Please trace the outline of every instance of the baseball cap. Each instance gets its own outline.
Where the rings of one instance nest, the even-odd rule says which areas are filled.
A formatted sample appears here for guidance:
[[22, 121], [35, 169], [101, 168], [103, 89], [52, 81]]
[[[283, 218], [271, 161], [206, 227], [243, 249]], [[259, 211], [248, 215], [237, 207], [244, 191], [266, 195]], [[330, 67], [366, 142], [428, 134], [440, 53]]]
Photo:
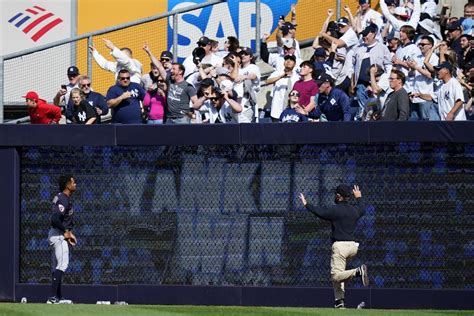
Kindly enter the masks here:
[[208, 37], [204, 36], [203, 36], [201, 37], [200, 37], [197, 43], [199, 45], [209, 45], [210, 43], [210, 39]]
[[370, 0], [359, 0], [359, 3], [360, 5], [365, 4], [370, 4]]
[[456, 21], [451, 23], [446, 26], [446, 30], [451, 31], [452, 31], [456, 30], [461, 29], [461, 25], [460, 21]]
[[394, 13], [394, 15], [399, 15], [397, 16], [406, 17], [404, 18], [408, 17], [408, 13], [404, 7], [396, 7]]
[[201, 47], [196, 47], [193, 51], [192, 53], [193, 59], [200, 61], [202, 61], [204, 58], [206, 54], [205, 50]]
[[171, 61], [173, 58], [173, 54], [169, 51], [162, 51], [160, 58], [160, 59], [165, 58], [169, 58]]
[[253, 52], [250, 47], [242, 47], [240, 51], [239, 50], [239, 54], [244, 54], [251, 55], [252, 57], [253, 53]]
[[338, 19], [337, 22], [338, 25], [345, 25], [343, 26], [349, 25], [349, 21], [346, 17], [342, 17]]
[[371, 23], [360, 33], [364, 36], [368, 35], [370, 33], [377, 33], [378, 29], [378, 26], [376, 24], [372, 23]]
[[296, 62], [296, 56], [294, 55], [285, 55], [284, 58], [284, 60], [288, 60], [289, 59], [295, 62]]
[[34, 100], [36, 103], [39, 99], [39, 97], [37, 93], [33, 91], [29, 91], [25, 96], [22, 96], [22, 98]]
[[75, 66], [70, 66], [67, 71], [67, 75], [70, 76], [75, 76], [80, 74], [79, 69]]
[[444, 68], [448, 69], [451, 72], [453, 70], [453, 66], [448, 62], [446, 61], [436, 66], [434, 66], [434, 68], [437, 72], [438, 71]]
[[289, 48], [293, 48], [295, 47], [295, 43], [293, 38], [287, 38], [283, 40], [283, 46]]
[[319, 47], [314, 50], [314, 56], [319, 57], [326, 57], [326, 52], [324, 48], [320, 47]]
[[290, 30], [291, 29], [296, 29], [296, 25], [292, 24], [294, 23], [289, 22], [285, 22], [282, 26], [282, 29]]
[[316, 81], [318, 85], [321, 85], [326, 82], [333, 83], [334, 81], [334, 80], [331, 76], [324, 72], [323, 72], [317, 77]]
[[337, 186], [335, 192], [343, 197], [347, 198], [351, 196], [351, 188], [347, 185], [345, 184], [341, 184]]

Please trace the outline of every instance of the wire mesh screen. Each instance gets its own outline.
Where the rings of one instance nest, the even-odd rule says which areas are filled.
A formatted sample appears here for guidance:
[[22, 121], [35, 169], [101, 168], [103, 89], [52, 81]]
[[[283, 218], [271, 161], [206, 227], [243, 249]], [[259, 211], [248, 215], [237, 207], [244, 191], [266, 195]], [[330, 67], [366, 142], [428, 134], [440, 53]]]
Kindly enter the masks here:
[[[91, 75], [92, 81], [92, 90], [105, 95], [109, 87], [115, 84], [115, 73], [103, 69], [92, 59], [92, 73], [88, 74], [88, 39], [83, 39], [72, 43], [62, 45], [31, 54], [11, 59], [5, 61], [4, 104], [15, 105], [19, 104], [23, 105], [26, 92], [32, 90], [37, 92], [41, 98], [51, 103], [61, 86], [68, 83], [67, 70], [69, 66], [74, 65], [78, 67], [81, 75]], [[92, 41], [99, 53], [112, 64], [116, 61], [110, 54], [110, 50], [105, 45], [103, 39], [110, 39], [118, 49], [126, 47], [132, 50], [134, 58], [138, 59], [143, 65], [143, 74], [150, 72], [150, 59], [142, 49], [145, 42], [149, 45], [155, 55], [159, 56], [162, 50], [166, 50], [166, 18], [93, 37]]]
[[39, 97], [51, 103], [58, 90], [61, 88], [61, 84], [68, 83], [67, 70], [70, 65], [73, 65], [71, 58], [76, 47], [76, 43], [69, 43], [45, 50], [15, 58], [4, 61], [4, 87], [3, 91], [4, 95], [4, 104], [17, 105], [26, 103], [23, 97], [27, 91], [33, 90], [37, 92]]
[[[369, 267], [373, 286], [380, 288], [427, 288], [462, 289], [473, 288], [474, 241], [473, 237], [474, 201], [472, 193], [474, 188], [474, 145], [402, 143], [379, 145], [210, 146], [102, 147], [67, 148], [63, 147], [23, 147], [21, 154], [21, 212], [20, 283], [50, 283], [52, 252], [47, 243], [52, 198], [57, 192], [57, 178], [60, 173], [71, 172], [79, 185], [73, 199], [78, 244], [73, 251], [65, 282], [95, 284], [148, 284], [329, 286], [330, 225], [307, 212], [298, 199], [298, 194], [304, 191], [308, 200], [316, 205], [332, 205], [334, 197], [334, 187], [341, 182], [360, 185], [366, 204], [366, 214], [359, 222], [355, 236], [361, 244], [358, 255], [349, 268], [365, 262]], [[356, 279], [351, 286], [360, 287]]]

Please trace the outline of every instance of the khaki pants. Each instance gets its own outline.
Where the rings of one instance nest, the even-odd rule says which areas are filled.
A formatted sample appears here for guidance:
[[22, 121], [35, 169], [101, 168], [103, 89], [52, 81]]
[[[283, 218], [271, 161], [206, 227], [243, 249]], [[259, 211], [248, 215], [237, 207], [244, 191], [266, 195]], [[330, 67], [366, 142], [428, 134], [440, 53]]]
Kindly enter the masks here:
[[349, 280], [353, 278], [356, 273], [356, 269], [346, 270], [346, 262], [357, 254], [359, 244], [355, 242], [351, 241], [345, 241], [343, 242], [334, 242], [332, 246], [331, 267], [331, 279], [332, 279], [335, 296], [335, 300], [344, 299], [345, 293], [344, 282]]

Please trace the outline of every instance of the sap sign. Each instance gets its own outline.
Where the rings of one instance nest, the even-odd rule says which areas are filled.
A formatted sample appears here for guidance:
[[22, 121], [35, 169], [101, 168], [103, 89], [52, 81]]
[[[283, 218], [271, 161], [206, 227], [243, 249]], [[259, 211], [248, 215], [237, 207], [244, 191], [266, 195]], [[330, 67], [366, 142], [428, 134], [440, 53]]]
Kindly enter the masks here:
[[[227, 2], [182, 14], [178, 18], [178, 58], [180, 61], [190, 55], [195, 47], [198, 40], [203, 35], [219, 41], [222, 45], [227, 36], [234, 36], [238, 38], [241, 46], [247, 46], [255, 48], [256, 7], [255, 1], [241, 0], [228, 0]], [[297, 0], [282, 0], [278, 1], [270, 0], [261, 0], [261, 34], [273, 32], [277, 26], [280, 14], [285, 16], [290, 12], [292, 4], [296, 4]], [[195, 4], [207, 2], [203, 0], [185, 1], [175, 0], [169, 0], [168, 5], [169, 11], [184, 8]], [[168, 21], [168, 46], [172, 51], [173, 21], [171, 16]]]

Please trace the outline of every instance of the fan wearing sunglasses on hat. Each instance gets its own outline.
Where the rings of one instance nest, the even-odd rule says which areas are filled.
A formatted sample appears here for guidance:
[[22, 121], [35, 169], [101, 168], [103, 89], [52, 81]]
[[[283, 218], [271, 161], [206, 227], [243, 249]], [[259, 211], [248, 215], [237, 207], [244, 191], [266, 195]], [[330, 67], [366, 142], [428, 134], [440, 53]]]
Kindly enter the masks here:
[[[105, 97], [101, 94], [92, 90], [92, 82], [90, 77], [85, 75], [80, 77], [78, 83], [78, 88], [83, 92], [85, 96], [85, 100], [94, 110], [96, 114], [97, 122], [95, 123], [101, 123], [101, 119], [110, 119], [109, 109], [106, 103]], [[67, 105], [65, 113], [67, 119], [73, 122], [74, 110], [74, 105], [71, 99], [70, 99]]]

